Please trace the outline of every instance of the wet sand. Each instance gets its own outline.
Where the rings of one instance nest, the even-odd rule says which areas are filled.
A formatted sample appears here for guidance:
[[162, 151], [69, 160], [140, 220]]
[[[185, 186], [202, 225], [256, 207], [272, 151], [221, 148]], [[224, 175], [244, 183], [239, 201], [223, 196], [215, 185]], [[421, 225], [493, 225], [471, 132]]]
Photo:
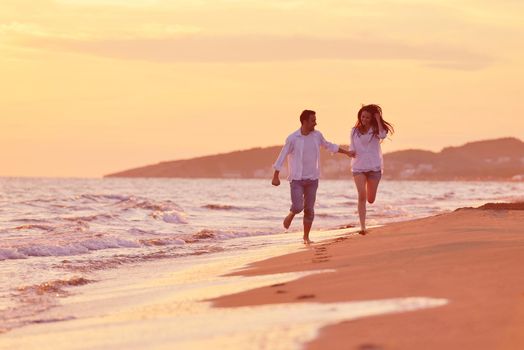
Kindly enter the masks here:
[[[273, 236], [274, 245], [247, 252], [228, 252], [203, 257], [199, 260], [160, 261], [117, 270], [94, 283], [76, 287], [78, 293], [62, 300], [60, 306], [43, 313], [35, 323], [0, 335], [0, 349], [173, 349], [228, 348], [233, 349], [384, 349], [524, 349], [524, 205], [510, 206], [493, 205], [480, 209], [463, 209], [452, 213], [375, 228], [366, 236], [355, 234], [351, 229], [311, 232], [320, 241], [304, 250], [299, 232]], [[257, 237], [236, 240], [239, 245]]]
[[353, 234], [313, 245], [307, 250], [254, 263], [232, 275], [253, 276], [287, 272], [330, 269], [334, 272], [311, 275], [286, 283], [280, 283], [213, 299], [213, 305], [218, 308], [289, 303], [318, 302], [327, 303], [413, 297], [443, 298], [450, 302], [445, 306], [406, 313], [389, 314], [342, 322], [322, 328], [316, 338], [306, 345], [306, 349], [352, 349], [367, 350], [390, 349], [524, 349], [524, 204], [489, 204], [478, 209], [466, 208], [450, 213], [406, 222], [396, 223], [373, 229], [365, 236]]

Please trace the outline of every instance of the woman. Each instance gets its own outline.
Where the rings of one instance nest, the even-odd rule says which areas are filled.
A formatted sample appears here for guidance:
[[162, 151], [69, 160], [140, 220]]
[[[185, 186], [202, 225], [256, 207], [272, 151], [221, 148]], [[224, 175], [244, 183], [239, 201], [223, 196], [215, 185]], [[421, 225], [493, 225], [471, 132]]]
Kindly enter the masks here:
[[360, 234], [366, 234], [366, 199], [371, 205], [375, 200], [376, 195], [383, 169], [383, 161], [381, 147], [382, 140], [386, 138], [388, 134], [394, 132], [393, 126], [382, 118], [382, 111], [380, 106], [372, 104], [368, 105], [364, 105], [358, 112], [358, 118], [357, 122], [351, 131], [350, 140], [350, 151], [355, 152], [355, 156], [352, 160], [352, 171], [354, 180], [358, 193], [358, 209], [361, 229]]

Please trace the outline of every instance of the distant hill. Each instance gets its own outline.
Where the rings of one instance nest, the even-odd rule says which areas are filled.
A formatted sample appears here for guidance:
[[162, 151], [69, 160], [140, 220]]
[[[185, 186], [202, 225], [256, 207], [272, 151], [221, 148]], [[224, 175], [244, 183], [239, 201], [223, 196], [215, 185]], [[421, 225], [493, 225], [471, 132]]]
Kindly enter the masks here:
[[[515, 180], [524, 181], [524, 142], [514, 138], [503, 138], [499, 139], [473, 142], [457, 147], [448, 147], [437, 153], [423, 150], [405, 150], [388, 153], [384, 155], [384, 178], [388, 179], [409, 180]], [[270, 178], [273, 171], [271, 166], [278, 156], [282, 146], [274, 146], [263, 148], [254, 148], [246, 150], [182, 160], [169, 161], [127, 170], [107, 175], [105, 177], [170, 177], [193, 178]], [[332, 155], [322, 149], [321, 159], [322, 173], [322, 178], [341, 179], [350, 178], [350, 159], [340, 154]], [[281, 175], [283, 179], [287, 171], [283, 170]]]

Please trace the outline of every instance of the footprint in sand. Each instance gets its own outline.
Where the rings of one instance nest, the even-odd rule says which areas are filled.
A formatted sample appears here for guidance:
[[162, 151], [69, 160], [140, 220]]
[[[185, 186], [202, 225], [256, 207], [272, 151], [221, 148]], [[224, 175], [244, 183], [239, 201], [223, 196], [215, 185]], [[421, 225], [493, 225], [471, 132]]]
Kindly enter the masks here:
[[296, 298], [298, 300], [309, 299], [317, 297], [313, 294], [304, 294], [306, 295], [301, 295]]
[[319, 263], [326, 262], [330, 260], [331, 255], [328, 255], [326, 247], [317, 247], [319, 248], [315, 248], [315, 251], [314, 256], [312, 260], [313, 263]]
[[319, 252], [315, 252], [314, 255], [317, 256], [322, 256], [320, 255], [326, 256], [327, 254], [327, 252], [325, 251], [317, 251]]
[[332, 256], [328, 255], [317, 255], [312, 259], [317, 260], [330, 260], [328, 259]]
[[286, 285], [285, 283], [277, 283], [279, 284], [274, 284], [269, 287], [278, 287]]
[[380, 346], [375, 344], [362, 344], [357, 348], [360, 350], [383, 350], [383, 347]]

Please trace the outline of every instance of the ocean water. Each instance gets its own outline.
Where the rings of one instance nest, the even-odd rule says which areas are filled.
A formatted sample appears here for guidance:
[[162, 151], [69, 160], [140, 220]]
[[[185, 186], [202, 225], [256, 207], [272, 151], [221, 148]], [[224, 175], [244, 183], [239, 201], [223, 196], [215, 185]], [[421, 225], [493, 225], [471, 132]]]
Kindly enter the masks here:
[[[289, 185], [285, 182], [279, 187], [272, 187], [269, 180], [164, 179], [78, 179], [0, 178], [0, 332], [35, 321], [38, 314], [56, 305], [58, 299], [74, 293], [74, 287], [98, 281], [101, 272], [166, 259], [174, 265], [183, 258], [186, 265], [191, 259], [227, 251], [246, 254], [260, 247], [281, 243], [275, 237], [284, 231], [281, 223], [289, 208]], [[466, 206], [475, 206], [494, 201], [515, 201], [524, 199], [524, 182], [413, 182], [381, 181], [376, 203], [368, 206], [368, 225], [377, 225], [433, 215]], [[313, 230], [322, 230], [358, 226], [356, 192], [353, 183], [349, 180], [321, 180], [317, 196], [316, 217]], [[298, 215], [290, 230], [289, 239], [300, 241], [301, 219]]]

